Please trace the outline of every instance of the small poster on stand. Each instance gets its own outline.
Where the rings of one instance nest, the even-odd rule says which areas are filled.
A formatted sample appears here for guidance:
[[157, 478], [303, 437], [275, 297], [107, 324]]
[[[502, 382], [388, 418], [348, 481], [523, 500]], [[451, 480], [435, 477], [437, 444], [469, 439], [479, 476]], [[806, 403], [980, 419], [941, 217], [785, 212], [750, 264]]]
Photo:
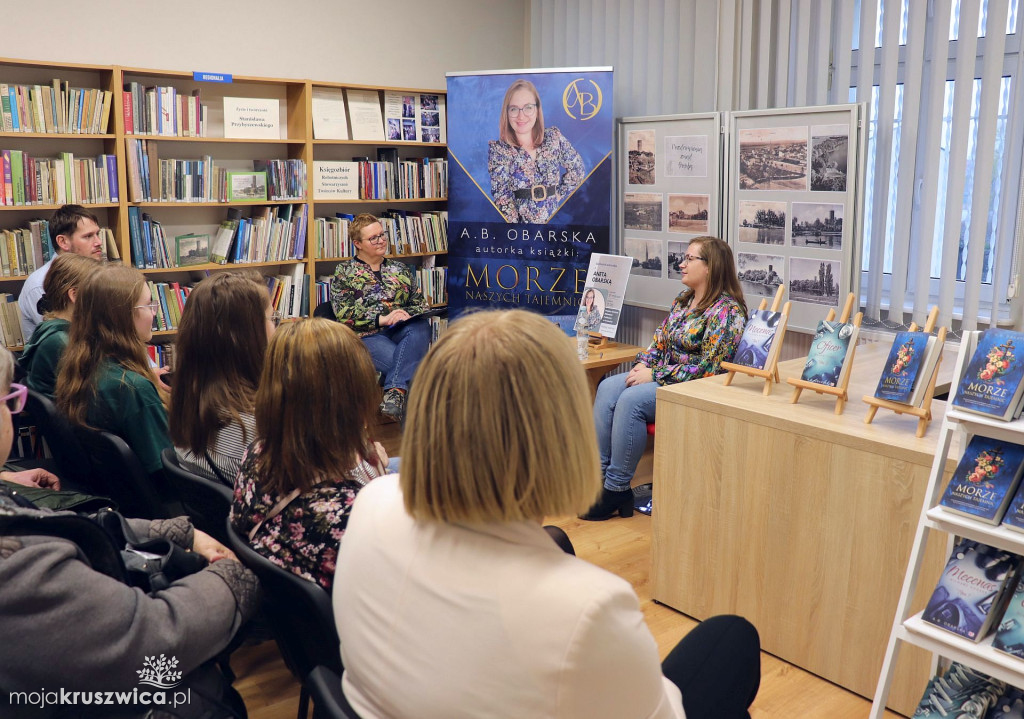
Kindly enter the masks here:
[[591, 257], [577, 319], [582, 319], [587, 331], [608, 338], [613, 338], [616, 333], [633, 259], [631, 257], [594, 253]]

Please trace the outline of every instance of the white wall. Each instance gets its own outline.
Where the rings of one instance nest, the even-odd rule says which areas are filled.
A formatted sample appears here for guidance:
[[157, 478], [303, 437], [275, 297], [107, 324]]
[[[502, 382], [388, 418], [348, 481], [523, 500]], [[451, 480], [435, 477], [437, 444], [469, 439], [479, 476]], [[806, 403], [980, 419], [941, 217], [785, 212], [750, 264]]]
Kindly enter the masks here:
[[445, 72], [525, 67], [526, 0], [241, 0], [96, 0], [87, 3], [80, 0], [3, 0], [2, 24], [6, 29], [0, 55], [8, 58], [118, 65], [169, 70], [223, 72], [232, 74], [438, 89], [445, 87]]

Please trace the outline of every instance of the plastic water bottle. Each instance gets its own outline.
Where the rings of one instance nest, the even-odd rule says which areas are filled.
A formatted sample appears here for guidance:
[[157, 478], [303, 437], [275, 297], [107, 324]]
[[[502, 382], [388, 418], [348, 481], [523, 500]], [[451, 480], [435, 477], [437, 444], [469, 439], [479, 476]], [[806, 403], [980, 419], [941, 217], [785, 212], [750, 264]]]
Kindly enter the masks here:
[[577, 354], [580, 361], [586, 361], [589, 357], [588, 342], [589, 344], [589, 333], [586, 328], [586, 325], [581, 314], [575, 326], [577, 343]]

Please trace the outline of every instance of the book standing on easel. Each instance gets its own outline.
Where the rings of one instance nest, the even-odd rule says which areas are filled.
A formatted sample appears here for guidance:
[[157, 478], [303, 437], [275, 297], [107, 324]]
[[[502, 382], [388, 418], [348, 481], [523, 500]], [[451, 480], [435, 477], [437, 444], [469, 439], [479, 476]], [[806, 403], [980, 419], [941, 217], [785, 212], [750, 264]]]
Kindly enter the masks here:
[[859, 332], [859, 327], [853, 323], [825, 320], [821, 320], [818, 325], [801, 377], [804, 381], [831, 387], [844, 386], [852, 365], [852, 354], [849, 350], [855, 346]]
[[734, 357], [732, 361], [735, 364], [761, 370], [771, 367], [779, 352], [782, 343], [775, 341], [778, 334], [786, 328], [786, 317], [782, 312], [765, 309], [755, 309], [750, 312]]
[[941, 346], [934, 335], [920, 331], [897, 332], [874, 395], [877, 398], [918, 407], [924, 398], [924, 393], [928, 385], [928, 379], [934, 370], [941, 351]]

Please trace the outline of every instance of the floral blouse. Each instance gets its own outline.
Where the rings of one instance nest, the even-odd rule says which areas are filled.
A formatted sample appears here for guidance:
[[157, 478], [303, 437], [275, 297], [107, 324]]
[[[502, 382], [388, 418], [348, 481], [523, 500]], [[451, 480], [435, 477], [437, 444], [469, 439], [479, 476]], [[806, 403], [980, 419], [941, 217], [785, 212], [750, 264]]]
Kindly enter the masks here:
[[[352, 505], [358, 492], [367, 482], [380, 474], [377, 468], [363, 460], [354, 470], [333, 482], [322, 482], [310, 491], [297, 497], [275, 516], [263, 523], [250, 543], [254, 550], [275, 564], [320, 585], [328, 591], [332, 590], [339, 543], [345, 531]], [[230, 517], [233, 528], [246, 539], [252, 528], [266, 516], [280, 499], [280, 495], [260, 491], [256, 463], [261, 446], [254, 442], [244, 457], [235, 485]]]
[[[584, 180], [584, 165], [580, 155], [556, 127], [544, 129], [543, 141], [536, 151], [536, 158], [531, 157], [527, 151], [498, 140], [489, 142], [488, 165], [491, 182], [491, 192], [498, 209], [509, 223], [546, 223], [558, 207]], [[539, 201], [529, 198], [517, 198], [514, 194], [515, 190], [530, 189], [535, 185], [557, 188], [554, 193]], [[565, 174], [560, 171], [564, 166]]]
[[385, 258], [380, 268], [381, 278], [377, 277], [369, 265], [357, 258], [338, 264], [331, 282], [331, 300], [333, 310], [338, 320], [351, 328], [361, 337], [374, 334], [379, 331], [377, 319], [395, 309], [405, 309], [411, 316], [427, 311], [429, 307], [420, 290], [416, 288], [411, 268], [402, 262]]
[[588, 313], [585, 306], [581, 306], [578, 312], [577, 323], [578, 325], [581, 321], [588, 332], [595, 332], [600, 329], [602, 318], [602, 314], [595, 305]]
[[683, 303], [684, 292], [676, 298], [668, 315], [657, 329], [649, 348], [637, 355], [636, 361], [652, 369], [653, 378], [659, 385], [671, 384], [718, 374], [721, 362], [732, 360], [745, 326], [745, 316], [739, 303], [728, 294], [724, 294], [703, 313], [685, 309]]

